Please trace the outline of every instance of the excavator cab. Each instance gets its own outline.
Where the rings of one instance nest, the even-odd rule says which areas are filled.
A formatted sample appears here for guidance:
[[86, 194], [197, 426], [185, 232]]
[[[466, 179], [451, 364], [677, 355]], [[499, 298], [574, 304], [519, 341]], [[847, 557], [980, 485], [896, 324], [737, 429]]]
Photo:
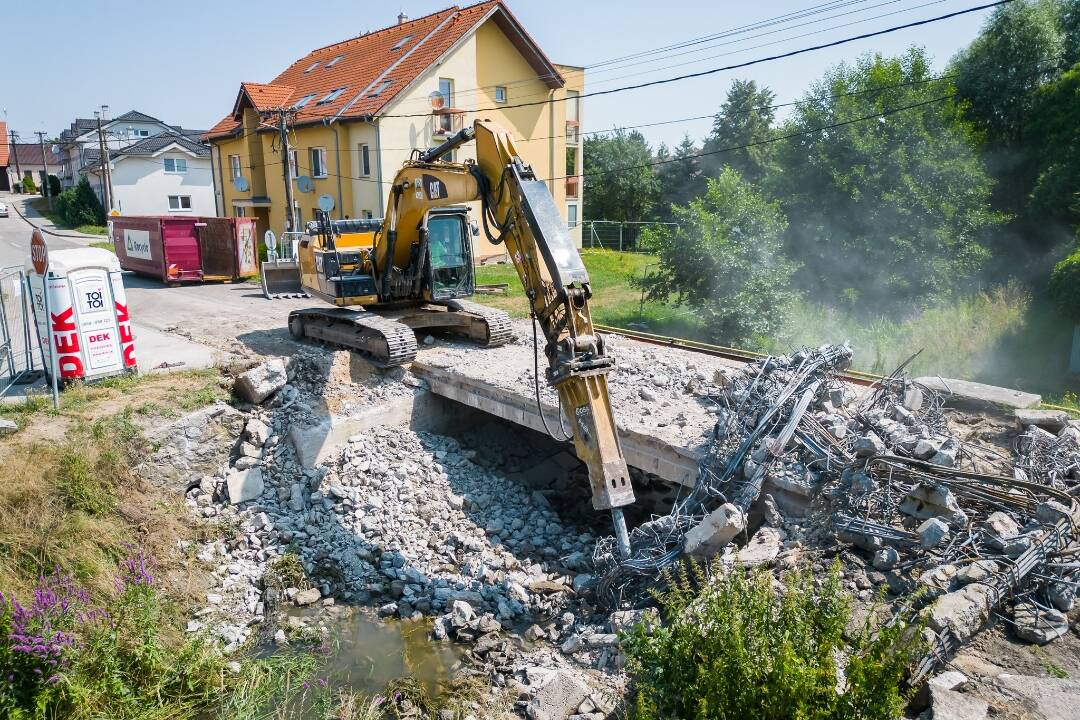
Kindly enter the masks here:
[[466, 208], [449, 208], [429, 211], [427, 220], [429, 267], [430, 276], [427, 285], [430, 289], [431, 300], [453, 299], [471, 296], [475, 287], [470, 234], [471, 227]]

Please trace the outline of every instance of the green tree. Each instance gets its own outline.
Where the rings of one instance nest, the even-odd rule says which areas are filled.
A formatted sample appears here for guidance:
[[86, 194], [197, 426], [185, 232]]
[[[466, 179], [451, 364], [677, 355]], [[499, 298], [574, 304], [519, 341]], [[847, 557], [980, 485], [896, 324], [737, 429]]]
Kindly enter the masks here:
[[672, 205], [685, 205], [704, 191], [705, 185], [702, 175], [700, 160], [698, 156], [699, 150], [687, 134], [676, 148], [673, 155], [668, 154], [665, 145], [658, 148], [656, 169], [661, 195], [661, 204], [659, 215], [666, 220], [672, 219]]
[[1076, 323], [1080, 323], [1080, 246], [1075, 251], [1056, 265], [1051, 273], [1048, 291], [1051, 298], [1056, 303], [1061, 314]]
[[1022, 0], [995, 9], [972, 44], [954, 58], [952, 65], [957, 92], [965, 103], [966, 116], [984, 136], [991, 174], [1000, 180], [995, 199], [998, 206], [1010, 212], [1021, 210], [1031, 187], [1031, 173], [1025, 170], [1029, 162], [1025, 150], [1028, 123], [1032, 120], [1035, 91], [1059, 73], [1065, 48], [1060, 27], [1060, 0]]
[[21, 184], [22, 186], [22, 191], [25, 193], [32, 193], [37, 192], [37, 187], [32, 177], [29, 174], [23, 177]]
[[1070, 67], [1080, 61], [1080, 0], [1062, 0], [1059, 24], [1063, 35], [1064, 49], [1063, 63], [1065, 67]]
[[768, 170], [773, 149], [770, 143], [723, 152], [715, 152], [722, 149], [738, 147], [763, 142], [771, 137], [775, 112], [772, 106], [775, 101], [775, 94], [766, 87], [759, 88], [754, 81], [735, 80], [729, 89], [724, 103], [714, 119], [712, 129], [704, 144], [702, 161], [708, 176], [716, 177], [725, 166], [733, 167], [748, 182], [759, 183]]
[[704, 323], [712, 339], [724, 343], [756, 344], [781, 328], [796, 294], [789, 287], [795, 266], [783, 256], [781, 239], [786, 223], [777, 204], [766, 200], [734, 171], [727, 167], [717, 179], [708, 179], [705, 194], [684, 206], [674, 206], [671, 211], [679, 227], [657, 226], [645, 232], [644, 244], [658, 256], [659, 269], [641, 281], [651, 300], [666, 300], [674, 294], [678, 303], [688, 305]]
[[[959, 107], [947, 99], [954, 91], [948, 81], [934, 80], [924, 51], [914, 48], [898, 58], [865, 55], [854, 66], [842, 64], [832, 69], [806, 94], [782, 133], [804, 133], [776, 144], [779, 170], [766, 182], [771, 197], [778, 198], [790, 222], [785, 241], [790, 257], [801, 264], [797, 282], [815, 298], [834, 303], [856, 303], [867, 312], [909, 312], [912, 306], [959, 288], [978, 271], [988, 254], [983, 242], [1005, 219], [989, 209], [992, 184], [979, 158], [974, 130], [963, 118]], [[851, 120], [849, 124], [821, 132], [820, 128]]]
[[636, 131], [629, 132], [619, 129], [606, 136], [589, 136], [584, 141], [584, 209], [589, 219], [624, 221], [650, 220], [660, 195], [660, 185], [654, 168], [652, 151], [642, 134]]
[[50, 174], [48, 177], [48, 187], [50, 195], [55, 198], [62, 192], [62, 184], [57, 176]]
[[1030, 171], [1034, 178], [1027, 214], [1031, 216], [1033, 228], [1040, 224], [1045, 227], [1047, 218], [1073, 224], [1080, 222], [1080, 144], [1080, 62], [1070, 70], [1054, 81], [1040, 88], [1035, 94], [1033, 105], [1033, 115], [1028, 132], [1031, 143]]

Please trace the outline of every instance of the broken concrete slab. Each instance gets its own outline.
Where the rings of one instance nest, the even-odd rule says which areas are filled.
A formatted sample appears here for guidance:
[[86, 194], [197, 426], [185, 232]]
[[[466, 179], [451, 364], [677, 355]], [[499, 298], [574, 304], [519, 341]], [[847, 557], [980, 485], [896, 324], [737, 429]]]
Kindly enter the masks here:
[[916, 532], [919, 536], [921, 546], [927, 549], [936, 547], [946, 541], [949, 537], [950, 533], [948, 524], [939, 518], [935, 517], [926, 520], [919, 526]]
[[973, 403], [1024, 409], [1035, 407], [1041, 402], [1041, 396], [1012, 389], [955, 379], [935, 377], [918, 377], [915, 382], [952, 398]]
[[929, 627], [937, 633], [950, 629], [960, 642], [964, 643], [975, 635], [984, 625], [988, 618], [993, 604], [994, 590], [988, 586], [981, 583], [971, 583], [958, 590], [941, 595], [924, 611]]
[[981, 720], [987, 717], [989, 706], [988, 702], [972, 695], [938, 686], [931, 685], [929, 689], [931, 698], [929, 717], [933, 720]]
[[1019, 429], [1023, 430], [1032, 425], [1056, 434], [1069, 425], [1070, 416], [1065, 411], [1045, 409], [1016, 409], [1013, 414]]
[[985, 559], [979, 559], [960, 569], [956, 577], [957, 582], [964, 585], [976, 582], [983, 582], [1000, 571], [1000, 566], [996, 561]]
[[686, 554], [702, 559], [706, 559], [718, 553], [736, 537], [746, 529], [746, 515], [732, 503], [725, 503], [707, 516], [698, 524], [686, 533], [684, 549]]
[[778, 530], [764, 525], [757, 531], [746, 545], [737, 552], [737, 559], [745, 567], [754, 567], [771, 563], [779, 554], [782, 541]]
[[1080, 680], [1024, 676], [1003, 673], [995, 678], [993, 685], [1007, 695], [1018, 699], [1032, 717], [1042, 720], [1074, 720], [1077, 716], [1077, 709], [1080, 704]]
[[1029, 602], [1020, 602], [1014, 609], [1013, 618], [1015, 632], [1020, 639], [1041, 645], [1045, 644], [1066, 634], [1069, 629], [1068, 617], [1063, 613], [1055, 609], [1043, 609]]
[[246, 470], [230, 472], [226, 479], [230, 503], [235, 505], [256, 499], [262, 494], [264, 487], [264, 482], [262, 470], [258, 468], [251, 468]]
[[0, 436], [12, 434], [18, 431], [19, 427], [15, 422], [5, 418], [0, 418]]
[[275, 357], [241, 374], [235, 381], [233, 390], [241, 399], [254, 404], [259, 404], [283, 387], [288, 379], [284, 360]]
[[526, 714], [529, 720], [564, 720], [573, 714], [590, 693], [590, 689], [578, 675], [568, 670], [558, 670], [549, 677], [526, 707]]

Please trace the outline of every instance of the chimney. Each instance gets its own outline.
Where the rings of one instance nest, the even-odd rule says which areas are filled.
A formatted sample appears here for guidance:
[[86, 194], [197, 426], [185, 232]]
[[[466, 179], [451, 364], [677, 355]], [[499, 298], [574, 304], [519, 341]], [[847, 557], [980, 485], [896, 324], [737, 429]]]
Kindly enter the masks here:
[[401, 11], [397, 17], [398, 25], [401, 25], [407, 22], [409, 19], [408, 15]]

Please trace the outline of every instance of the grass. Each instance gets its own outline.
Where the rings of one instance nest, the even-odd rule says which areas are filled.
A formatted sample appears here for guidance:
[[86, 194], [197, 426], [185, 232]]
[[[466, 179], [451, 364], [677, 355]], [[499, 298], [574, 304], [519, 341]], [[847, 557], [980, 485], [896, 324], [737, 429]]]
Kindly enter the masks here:
[[[29, 203], [36, 211], [56, 225], [59, 229], [70, 229], [84, 234], [101, 235], [106, 235], [108, 231], [106, 225], [82, 225], [72, 228], [66, 225], [62, 218], [57, 213], [49, 211], [48, 198], [42, 197], [29, 200]], [[99, 246], [96, 242], [93, 246]]]
[[75, 383], [60, 392], [60, 409], [54, 411], [50, 394], [29, 395], [24, 402], [0, 404], [0, 416], [14, 421], [21, 427], [37, 416], [81, 418], [92, 404], [108, 400], [119, 400], [127, 396], [152, 394], [154, 398], [132, 406], [131, 411], [143, 417], [158, 415], [164, 417], [175, 416], [178, 411], [189, 411], [228, 399], [229, 394], [221, 385], [219, 371], [209, 369], [176, 372], [168, 374], [131, 375], [127, 374], [105, 379], [90, 385]]
[[96, 241], [90, 243], [88, 247], [103, 249], [115, 253], [115, 248], [114, 244], [110, 241]]
[[[689, 310], [671, 304], [642, 301], [641, 291], [633, 286], [632, 280], [643, 276], [655, 262], [655, 257], [646, 254], [590, 249], [583, 249], [580, 254], [589, 272], [593, 293], [590, 305], [594, 322], [613, 326], [645, 329], [650, 332], [700, 339], [701, 332]], [[474, 296], [473, 300], [502, 309], [515, 317], [528, 317], [528, 303], [512, 264], [478, 266], [476, 282], [480, 284], [508, 283], [506, 294]]]

